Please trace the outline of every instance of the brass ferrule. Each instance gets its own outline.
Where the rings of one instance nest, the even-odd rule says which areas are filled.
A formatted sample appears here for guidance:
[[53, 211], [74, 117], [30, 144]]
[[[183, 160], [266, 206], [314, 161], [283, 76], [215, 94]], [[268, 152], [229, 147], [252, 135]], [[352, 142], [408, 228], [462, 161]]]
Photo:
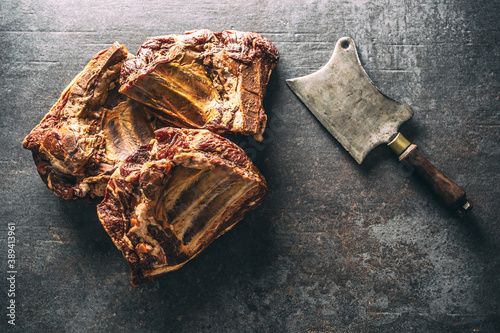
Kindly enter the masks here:
[[402, 134], [398, 132], [392, 140], [387, 144], [390, 149], [398, 156], [404, 152], [410, 145], [411, 144]]

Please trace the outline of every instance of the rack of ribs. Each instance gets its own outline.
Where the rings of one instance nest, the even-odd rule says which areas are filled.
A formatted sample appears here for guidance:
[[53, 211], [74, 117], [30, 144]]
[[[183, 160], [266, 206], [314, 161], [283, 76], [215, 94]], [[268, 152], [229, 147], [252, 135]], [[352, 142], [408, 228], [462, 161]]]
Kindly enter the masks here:
[[235, 31], [213, 32], [209, 30], [197, 30], [181, 35], [172, 35], [148, 38], [140, 48], [136, 56], [126, 61], [122, 67], [120, 92], [135, 100], [151, 107], [159, 118], [172, 126], [188, 128], [207, 129], [218, 134], [231, 133], [255, 136], [255, 140], [262, 141], [267, 119], [262, 103], [270, 75], [279, 58], [277, 49], [269, 40], [256, 33]]
[[155, 140], [141, 147], [121, 164], [112, 175], [107, 187], [104, 200], [98, 206], [98, 217], [115, 244], [122, 252], [129, 264], [131, 271], [131, 282], [135, 286], [153, 279], [165, 273], [179, 268], [206, 248], [211, 242], [234, 226], [249, 211], [257, 207], [263, 200], [267, 192], [267, 186], [264, 178], [246, 155], [243, 150], [230, 141], [207, 130], [180, 129], [168, 127], [155, 131]]
[[154, 130], [158, 126], [144, 106], [127, 98], [118, 92], [120, 71], [123, 63], [130, 55], [126, 48], [116, 42], [109, 48], [98, 53], [72, 81], [64, 91], [59, 99], [44, 118], [23, 141], [23, 146], [31, 151], [40, 176], [52, 192], [66, 200], [82, 198], [90, 199], [103, 196], [109, 177], [115, 169], [118, 163], [142, 145], [150, 141], [154, 136]]
[[201, 252], [215, 239], [230, 229], [250, 211], [261, 204], [267, 193], [266, 181], [243, 150], [220, 134], [236, 134], [251, 135], [262, 141], [267, 119], [262, 104], [270, 74], [279, 58], [276, 48], [269, 40], [253, 32], [199, 30], [180, 35], [148, 38], [134, 58], [119, 42], [97, 54], [66, 88], [54, 106], [23, 141], [23, 146], [31, 151], [39, 174], [52, 192], [66, 200], [105, 198], [97, 207], [99, 219], [114, 243], [126, 258], [131, 270], [131, 281], [134, 286], [150, 281], [167, 272], [178, 269]]

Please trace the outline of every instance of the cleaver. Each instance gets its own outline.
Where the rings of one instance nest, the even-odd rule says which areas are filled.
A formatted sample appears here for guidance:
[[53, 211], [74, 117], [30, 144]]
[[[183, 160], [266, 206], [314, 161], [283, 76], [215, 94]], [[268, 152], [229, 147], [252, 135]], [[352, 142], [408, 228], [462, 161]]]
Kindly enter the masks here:
[[360, 165], [368, 153], [378, 145], [385, 143], [411, 171], [415, 171], [427, 184], [448, 208], [452, 210], [460, 217], [472, 209], [472, 204], [466, 197], [466, 192], [429, 162], [422, 154], [415, 144], [410, 143], [398, 130], [401, 124], [413, 116], [413, 111], [406, 105], [391, 99], [380, 92], [367, 75], [360, 62], [354, 41], [348, 37], [343, 37], [336, 44], [333, 54], [327, 64], [319, 70], [307, 76], [286, 80], [289, 87], [325, 127], [341, 144]]

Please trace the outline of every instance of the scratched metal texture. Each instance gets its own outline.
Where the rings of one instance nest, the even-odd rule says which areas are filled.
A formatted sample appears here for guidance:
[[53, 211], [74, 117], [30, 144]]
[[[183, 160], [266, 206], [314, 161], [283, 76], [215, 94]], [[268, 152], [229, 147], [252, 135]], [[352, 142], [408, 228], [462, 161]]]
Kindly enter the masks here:
[[[2, 0], [0, 7], [0, 161], [1, 271], [0, 326], [2, 331], [43, 332], [500, 332], [500, 195], [499, 191], [500, 157], [500, 65], [499, 2], [482, 0], [272, 1], [258, 0], [196, 1], [164, 1]], [[146, 37], [202, 28], [258, 31], [277, 45], [282, 57], [271, 78], [265, 104], [270, 120], [263, 144], [240, 137], [235, 140], [246, 149], [268, 181], [270, 192], [265, 203], [183, 268], [137, 289], [130, 285], [128, 266], [98, 222], [94, 203], [64, 202], [52, 194], [39, 178], [29, 152], [21, 148], [22, 139], [43, 117], [69, 82], [97, 52], [118, 40], [135, 53]], [[404, 171], [385, 147], [376, 148], [359, 167], [286, 86], [285, 79], [311, 73], [327, 63], [336, 41], [345, 35], [354, 38], [367, 73], [385, 94], [412, 107], [416, 115], [401, 128], [408, 138], [419, 145], [430, 160], [465, 189], [476, 206], [473, 212], [461, 221], [451, 216], [418, 179]], [[15, 221], [17, 234], [16, 327], [7, 326], [6, 223]]]

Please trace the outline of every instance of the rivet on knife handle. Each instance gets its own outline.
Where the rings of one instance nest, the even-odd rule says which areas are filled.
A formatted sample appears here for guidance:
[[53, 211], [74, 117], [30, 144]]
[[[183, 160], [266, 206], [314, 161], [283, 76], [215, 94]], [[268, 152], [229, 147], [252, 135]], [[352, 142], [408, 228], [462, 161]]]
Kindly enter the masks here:
[[452, 181], [425, 158], [415, 144], [411, 144], [401, 133], [397, 133], [387, 145], [397, 155], [400, 162], [404, 162], [411, 166], [417, 173], [430, 187], [437, 196], [441, 198], [444, 203], [448, 208], [453, 210], [461, 217], [472, 209], [472, 203], [467, 199], [465, 190]]

